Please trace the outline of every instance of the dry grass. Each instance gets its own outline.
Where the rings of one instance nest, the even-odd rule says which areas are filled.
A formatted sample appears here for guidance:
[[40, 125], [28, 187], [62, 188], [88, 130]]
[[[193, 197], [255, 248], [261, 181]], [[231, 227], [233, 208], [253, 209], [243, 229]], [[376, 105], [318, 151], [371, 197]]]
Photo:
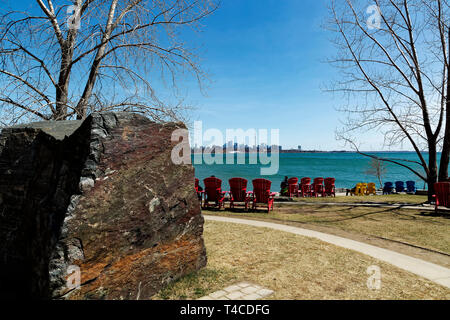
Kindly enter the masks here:
[[233, 211], [205, 211], [205, 213], [237, 217], [247, 217], [268, 220], [284, 223], [297, 222], [320, 226], [331, 227], [350, 232], [371, 236], [375, 236], [406, 243], [450, 254], [450, 216], [433, 216], [431, 212], [423, 213], [417, 210], [347, 206], [334, 206], [286, 205], [277, 203], [273, 212], [269, 214], [262, 211], [253, 212]]
[[[204, 236], [208, 254], [208, 267], [199, 272], [183, 278], [161, 292], [155, 299], [195, 299], [241, 281], [248, 281], [276, 291], [269, 299], [441, 299], [450, 299], [450, 290], [402, 270], [359, 253], [338, 247], [313, 239], [273, 230], [240, 225], [215, 222], [206, 222]], [[369, 290], [366, 285], [369, 276], [366, 272], [367, 268], [373, 265], [380, 266], [382, 274], [382, 288], [378, 291]]]
[[318, 203], [324, 202], [329, 203], [374, 203], [397, 204], [421, 204], [427, 202], [427, 196], [420, 195], [398, 194], [390, 194], [392, 195], [362, 196], [345, 196], [329, 197], [321, 198], [323, 197], [313, 198], [294, 198], [294, 200], [299, 202]]

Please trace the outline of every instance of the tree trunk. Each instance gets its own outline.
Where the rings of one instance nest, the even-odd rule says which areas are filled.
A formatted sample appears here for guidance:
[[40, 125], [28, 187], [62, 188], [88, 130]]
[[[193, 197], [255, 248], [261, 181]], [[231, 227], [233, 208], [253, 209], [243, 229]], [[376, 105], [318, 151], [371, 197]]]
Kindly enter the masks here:
[[66, 120], [68, 113], [67, 111], [68, 107], [68, 95], [70, 78], [71, 68], [71, 63], [73, 58], [74, 48], [73, 44], [75, 39], [76, 34], [72, 29], [69, 34], [66, 42], [62, 45], [61, 64], [59, 75], [58, 84], [56, 88], [56, 107], [54, 117], [53, 115], [54, 120]]
[[90, 70], [89, 76], [82, 95], [76, 107], [77, 119], [83, 119], [86, 117], [88, 104], [94, 87], [100, 65], [103, 58], [112, 32], [114, 27], [114, 18], [118, 0], [113, 0], [110, 7], [108, 15], [108, 19], [104, 33], [102, 39], [102, 43], [98, 49]]
[[58, 87], [56, 89], [56, 105], [55, 112], [53, 116], [54, 121], [55, 120], [65, 120], [67, 117], [67, 113], [68, 91], [68, 87], [69, 85], [68, 76], [67, 79], [59, 79], [62, 80], [58, 83]]
[[[446, 181], [448, 178], [448, 167], [450, 159], [450, 71], [448, 68], [447, 73], [447, 90], [445, 111], [446, 113], [446, 123], [444, 137], [443, 146], [440, 163], [439, 174], [439, 181]], [[449, 43], [448, 56], [449, 54], [448, 60], [448, 64], [450, 67], [450, 27], [449, 29]]]
[[[442, 152], [440, 160], [439, 173], [439, 181], [446, 181], [448, 178], [448, 169], [450, 158], [450, 103], [449, 98], [447, 98], [446, 122], [446, 126], [444, 135], [444, 139]], [[450, 91], [450, 84], [449, 86], [449, 93]]]
[[429, 173], [427, 177], [428, 191], [428, 200], [429, 202], [433, 201], [434, 189], [434, 185], [438, 180], [437, 154], [436, 147], [436, 143], [430, 140], [429, 145]]
[[90, 72], [88, 80], [81, 98], [78, 103], [76, 108], [77, 114], [77, 119], [82, 119], [86, 118], [87, 114], [87, 109], [89, 100], [92, 94], [92, 91], [94, 87], [97, 76], [100, 63], [100, 58], [104, 54], [105, 48], [103, 45], [99, 50], [96, 58], [93, 62]]

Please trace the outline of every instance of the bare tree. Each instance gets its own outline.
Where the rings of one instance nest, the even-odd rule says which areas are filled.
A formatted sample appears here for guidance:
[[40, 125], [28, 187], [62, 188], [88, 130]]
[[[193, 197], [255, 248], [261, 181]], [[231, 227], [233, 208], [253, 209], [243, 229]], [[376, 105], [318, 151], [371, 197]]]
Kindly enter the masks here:
[[199, 22], [216, 10], [218, 3], [213, 0], [76, 0], [71, 1], [45, 0], [35, 0], [26, 13], [3, 8], [0, 18], [0, 81], [2, 88], [0, 95], [0, 117], [3, 125], [10, 125], [22, 120], [26, 115], [45, 120], [83, 119], [90, 111], [127, 110], [145, 113], [154, 119], [176, 118], [178, 113], [184, 106], [178, 97], [175, 106], [164, 103], [157, 97], [155, 87], [168, 87], [177, 98], [177, 81], [192, 76], [201, 84], [206, 77], [199, 65], [199, 59], [182, 40], [183, 34], [192, 30], [196, 31], [201, 27]]
[[[434, 182], [447, 179], [450, 150], [450, 84], [449, 80], [450, 52], [450, 8], [448, 0], [376, 0], [372, 2], [357, 0], [343, 0], [338, 2], [333, 0], [330, 7], [332, 18], [327, 26], [337, 36], [333, 39], [339, 53], [330, 62], [340, 70], [340, 79], [334, 83], [330, 90], [342, 93], [347, 97], [349, 103], [339, 109], [348, 115], [344, 127], [337, 135], [359, 152], [359, 143], [370, 130], [384, 132], [386, 146], [410, 145], [417, 154], [419, 160], [381, 158], [371, 154], [361, 153], [367, 156], [399, 165], [408, 169], [428, 184], [429, 200], [434, 192]], [[438, 151], [442, 151], [439, 170], [437, 165]]]
[[381, 188], [383, 188], [383, 176], [386, 174], [387, 170], [386, 166], [384, 162], [384, 161], [374, 158], [373, 157], [370, 161], [369, 166], [365, 171], [364, 173], [368, 175], [374, 176], [377, 178]]

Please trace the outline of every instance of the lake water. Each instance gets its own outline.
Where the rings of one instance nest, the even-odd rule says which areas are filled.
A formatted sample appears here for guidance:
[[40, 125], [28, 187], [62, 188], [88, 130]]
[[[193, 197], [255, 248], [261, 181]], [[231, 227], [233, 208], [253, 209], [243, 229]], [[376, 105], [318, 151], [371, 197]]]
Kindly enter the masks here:
[[[302, 178], [307, 177], [313, 178], [318, 177], [334, 177], [336, 180], [336, 188], [352, 188], [356, 183], [365, 182], [374, 182], [379, 186], [376, 176], [369, 176], [364, 172], [369, 168], [370, 158], [354, 153], [297, 153], [293, 154], [281, 153], [279, 170], [278, 174], [269, 176], [260, 176], [261, 165], [250, 165], [247, 157], [246, 164], [240, 164], [227, 165], [215, 164], [211, 165], [203, 164], [194, 164], [196, 172], [196, 177], [200, 179], [202, 187], [204, 178], [214, 175], [223, 180], [223, 190], [229, 190], [228, 179], [235, 177], [241, 177], [249, 180], [249, 190], [251, 190], [251, 180], [257, 178], [264, 178], [272, 181], [272, 191], [279, 191], [279, 186], [285, 176]], [[424, 182], [407, 169], [391, 163], [386, 163], [387, 171], [383, 178], [383, 182], [392, 181], [416, 181], [416, 186], [420, 189], [424, 188]], [[397, 153], [372, 153], [382, 157], [396, 159], [418, 160], [417, 154], [411, 152], [399, 152]], [[424, 170], [418, 165], [413, 165], [420, 173]]]

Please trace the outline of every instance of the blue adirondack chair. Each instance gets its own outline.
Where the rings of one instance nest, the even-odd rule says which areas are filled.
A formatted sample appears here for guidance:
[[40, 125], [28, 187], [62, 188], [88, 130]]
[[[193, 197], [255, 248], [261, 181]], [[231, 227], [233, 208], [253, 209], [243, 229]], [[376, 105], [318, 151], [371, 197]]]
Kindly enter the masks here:
[[397, 193], [399, 192], [403, 192], [405, 190], [404, 183], [403, 181], [396, 181], [395, 184], [395, 188]]
[[407, 189], [407, 193], [414, 193], [416, 192], [415, 181], [407, 181], [406, 184]]
[[384, 194], [391, 194], [393, 191], [393, 183], [391, 182], [387, 182], [384, 184], [383, 193]]

